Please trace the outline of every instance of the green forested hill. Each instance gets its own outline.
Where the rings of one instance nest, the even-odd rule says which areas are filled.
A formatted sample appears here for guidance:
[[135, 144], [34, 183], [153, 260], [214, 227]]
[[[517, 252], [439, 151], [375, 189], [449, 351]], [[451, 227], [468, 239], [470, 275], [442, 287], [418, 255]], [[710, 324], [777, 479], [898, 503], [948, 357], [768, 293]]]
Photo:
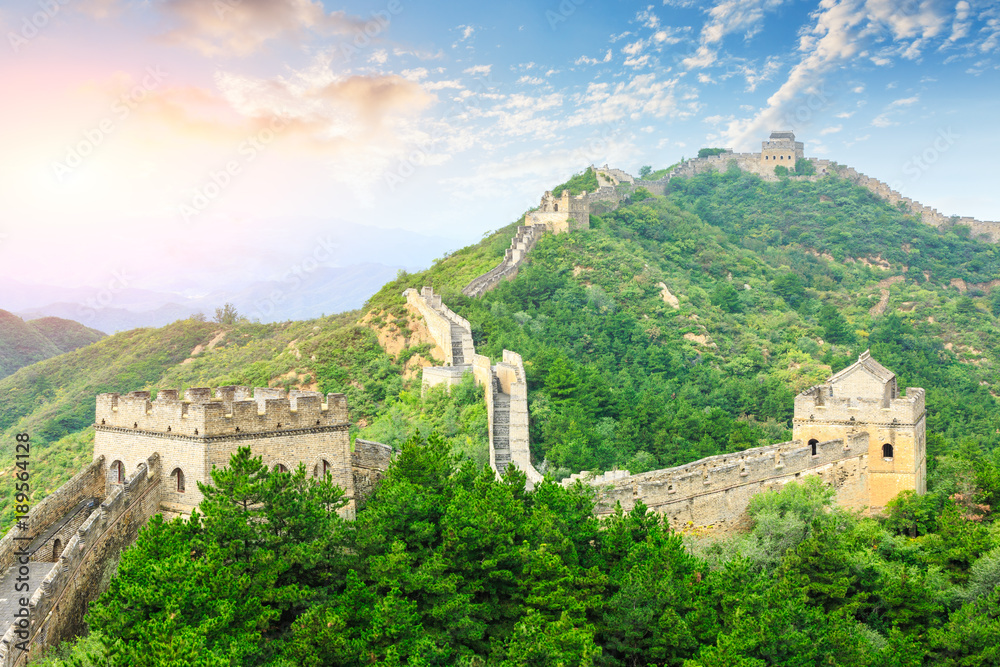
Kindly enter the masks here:
[[5, 310], [0, 310], [0, 379], [27, 365], [74, 350], [101, 339], [105, 334], [73, 321], [60, 318], [50, 317], [25, 322], [19, 317]]
[[[971, 240], [961, 227], [943, 231], [927, 227], [858, 187], [832, 177], [815, 182], [788, 180], [772, 183], [735, 171], [671, 181], [667, 196], [636, 201], [592, 222], [591, 231], [542, 238], [517, 278], [476, 300], [461, 296], [460, 288], [501, 259], [515, 225], [444, 258], [425, 272], [401, 276], [370, 299], [363, 316], [383, 334], [406, 327], [403, 289], [432, 284], [448, 305], [471, 321], [478, 350], [497, 358], [504, 347], [522, 353], [528, 374], [533, 454], [540, 468], [559, 477], [579, 469], [600, 470], [618, 466], [637, 472], [788, 438], [793, 394], [847, 365], [864, 348], [899, 375], [901, 385], [928, 389], [928, 451], [932, 456], [955, 452], [986, 461], [998, 451], [1000, 415], [995, 394], [1000, 288], [990, 291], [987, 281], [1000, 274], [1000, 247]], [[0, 425], [7, 443], [13, 430], [29, 430], [38, 441], [45, 466], [45, 444], [63, 464], [50, 483], [55, 488], [71, 471], [70, 453], [90, 446], [86, 433], [58, 442], [89, 425], [97, 392], [236, 383], [309, 388], [347, 393], [358, 430], [396, 446], [414, 434], [442, 428], [456, 448], [482, 463], [486, 420], [473, 387], [454, 396], [419, 397], [417, 374], [406, 363], [419, 349], [387, 354], [356, 313], [313, 321], [266, 325], [242, 323], [229, 327], [189, 319], [161, 329], [124, 332], [62, 357], [30, 366], [0, 381]]]
[[59, 349], [63, 353], [72, 351], [106, 337], [104, 333], [95, 329], [87, 327], [75, 321], [56, 317], [44, 317], [33, 320], [28, 320], [28, 324], [36, 329]]

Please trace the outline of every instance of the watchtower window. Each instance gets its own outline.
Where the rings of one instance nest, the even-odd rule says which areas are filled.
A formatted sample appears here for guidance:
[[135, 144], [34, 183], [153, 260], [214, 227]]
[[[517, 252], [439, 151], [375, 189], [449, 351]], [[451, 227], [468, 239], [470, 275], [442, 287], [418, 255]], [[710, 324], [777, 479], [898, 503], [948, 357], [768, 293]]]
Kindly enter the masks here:
[[62, 552], [62, 545], [61, 540], [57, 538], [54, 540], [52, 550], [52, 562], [57, 562]]
[[112, 465], [110, 470], [112, 483], [120, 484], [124, 483], [124, 464], [120, 461], [115, 461]]
[[175, 477], [176, 487], [176, 491], [179, 493], [185, 493], [185, 484], [184, 475], [180, 468], [175, 468], [173, 472], [171, 473], [171, 477]]
[[882, 453], [883, 459], [888, 460], [893, 460], [893, 446], [889, 443], [885, 443], [882, 447]]
[[818, 439], [811, 439], [808, 443], [811, 449], [811, 455], [816, 456], [818, 452], [817, 448], [818, 444]]
[[288, 472], [288, 468], [284, 465], [280, 463], [279, 463], [274, 467], [274, 471], [278, 473], [284, 473]]
[[554, 211], [557, 212], [558, 212], [558, 204], [554, 204]]

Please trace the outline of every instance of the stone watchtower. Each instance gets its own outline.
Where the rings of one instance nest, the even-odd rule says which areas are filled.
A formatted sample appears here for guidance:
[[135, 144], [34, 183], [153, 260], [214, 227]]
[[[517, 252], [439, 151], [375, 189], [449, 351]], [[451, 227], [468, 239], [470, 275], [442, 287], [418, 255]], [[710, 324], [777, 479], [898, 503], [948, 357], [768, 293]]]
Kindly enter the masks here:
[[539, 225], [544, 225], [549, 232], [557, 234], [589, 229], [590, 225], [589, 205], [586, 191], [574, 197], [570, 195], [568, 190], [563, 190], [561, 197], [555, 197], [551, 191], [546, 191], [537, 210], [526, 213], [524, 219], [524, 226]]
[[348, 405], [344, 394], [330, 394], [324, 398], [319, 392], [297, 391], [229, 386], [216, 389], [190, 388], [181, 399], [177, 390], [160, 390], [155, 400], [150, 401], [150, 392], [138, 391], [123, 395], [112, 393], [98, 395], [95, 425], [94, 460], [104, 456], [108, 466], [108, 485], [120, 484], [153, 454], [159, 453], [164, 477], [160, 493], [160, 508], [168, 513], [187, 514], [203, 499], [196, 482], [210, 483], [212, 467], [227, 467], [231, 455], [245, 445], [271, 469], [293, 472], [300, 462], [305, 464], [308, 474], [318, 477], [330, 473], [334, 484], [342, 488], [350, 502], [341, 512], [347, 518], [353, 518], [355, 509], [355, 488], [349, 437]]
[[882, 508], [900, 491], [909, 489], [921, 494], [926, 493], [925, 416], [925, 393], [921, 388], [907, 388], [905, 398], [899, 395], [895, 375], [872, 358], [867, 351], [859, 356], [858, 361], [831, 377], [825, 384], [812, 387], [797, 396], [794, 403], [793, 438], [813, 446], [813, 455], [819, 443], [837, 439], [847, 441], [849, 437], [863, 432], [868, 434], [867, 477], [867, 504], [874, 509]]
[[785, 166], [790, 170], [794, 170], [796, 161], [800, 158], [804, 158], [804, 143], [796, 142], [794, 133], [790, 131], [773, 131], [768, 140], [762, 142], [762, 149], [760, 157], [760, 165], [762, 169], [772, 172], [775, 166]]

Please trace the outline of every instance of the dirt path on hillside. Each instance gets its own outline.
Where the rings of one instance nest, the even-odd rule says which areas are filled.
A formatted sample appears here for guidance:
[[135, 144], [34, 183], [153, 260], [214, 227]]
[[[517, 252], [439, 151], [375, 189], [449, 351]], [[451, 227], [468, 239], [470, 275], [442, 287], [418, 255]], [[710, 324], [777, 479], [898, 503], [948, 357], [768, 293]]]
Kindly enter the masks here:
[[902, 276], [894, 276], [881, 280], [878, 284], [881, 293], [881, 297], [878, 303], [869, 310], [869, 314], [873, 317], [881, 316], [886, 310], [888, 305], [890, 294], [889, 286], [902, 282], [906, 279]]

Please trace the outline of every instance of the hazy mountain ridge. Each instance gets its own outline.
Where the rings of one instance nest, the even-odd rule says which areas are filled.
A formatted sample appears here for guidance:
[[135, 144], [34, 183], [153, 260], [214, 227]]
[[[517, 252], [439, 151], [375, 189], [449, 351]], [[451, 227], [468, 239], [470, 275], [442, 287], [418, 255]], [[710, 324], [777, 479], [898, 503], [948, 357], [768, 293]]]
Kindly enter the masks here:
[[21, 368], [48, 358], [72, 351], [96, 341], [106, 336], [103, 332], [86, 327], [75, 321], [54, 317], [50, 317], [25, 321], [16, 315], [5, 310], [0, 310], [0, 377], [6, 377]]

